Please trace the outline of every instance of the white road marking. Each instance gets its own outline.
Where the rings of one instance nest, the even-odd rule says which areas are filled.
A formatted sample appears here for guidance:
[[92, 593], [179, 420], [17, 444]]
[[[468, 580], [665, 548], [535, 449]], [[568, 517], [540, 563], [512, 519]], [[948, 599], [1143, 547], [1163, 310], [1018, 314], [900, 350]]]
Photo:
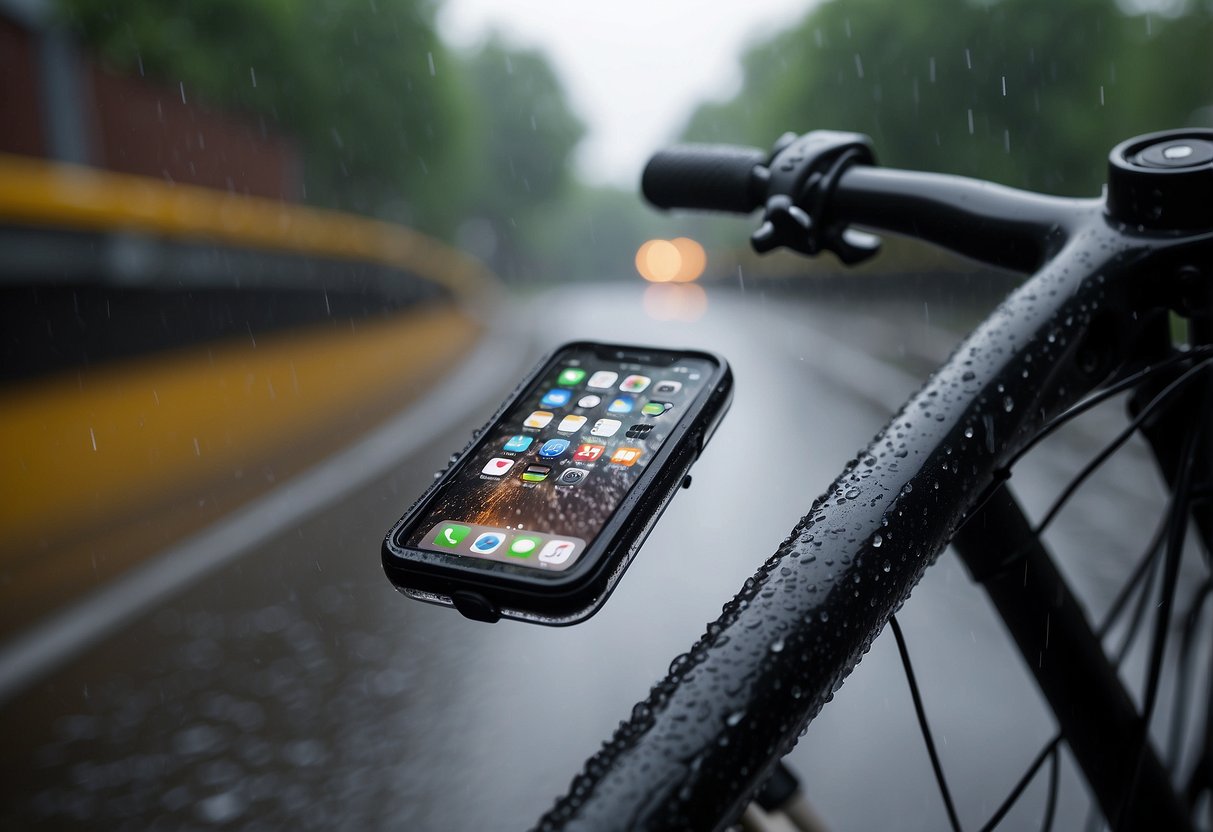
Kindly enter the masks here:
[[[161, 599], [226, 564], [361, 485], [386, 473], [403, 459], [435, 441], [448, 427], [450, 413], [468, 413], [483, 405], [483, 390], [499, 387], [502, 378], [520, 377], [534, 350], [519, 331], [490, 330], [463, 365], [421, 401], [353, 445], [103, 587], [76, 604], [31, 627], [0, 646], [0, 702], [5, 701], [72, 656], [108, 636]], [[517, 317], [505, 313], [499, 320]]]

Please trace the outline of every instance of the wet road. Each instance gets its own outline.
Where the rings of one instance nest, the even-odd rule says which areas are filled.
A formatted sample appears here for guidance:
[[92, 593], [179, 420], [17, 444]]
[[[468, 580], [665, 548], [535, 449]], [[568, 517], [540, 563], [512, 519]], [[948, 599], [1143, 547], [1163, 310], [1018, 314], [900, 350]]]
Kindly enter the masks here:
[[[446, 378], [430, 401], [339, 464], [320, 471], [294, 498], [261, 504], [202, 555], [223, 565], [194, 573], [115, 632], [3, 705], [0, 825], [6, 828], [310, 828], [507, 829], [527, 827], [566, 787], [573, 774], [760, 563], [923, 375], [916, 352], [939, 352], [949, 341], [918, 308], [828, 307], [760, 290], [712, 292], [704, 315], [694, 322], [653, 321], [633, 287], [592, 287], [549, 292], [517, 302], [472, 360]], [[582, 625], [562, 629], [470, 622], [449, 611], [408, 601], [391, 590], [378, 565], [381, 535], [542, 351], [571, 338], [707, 347], [728, 356], [737, 378], [734, 408], [693, 470], [693, 487], [679, 493], [603, 612]], [[945, 555], [900, 614], [961, 815], [976, 828], [1053, 731], [1015, 650], [954, 558]], [[938, 829], [946, 824], [893, 643], [882, 637], [791, 756], [818, 808], [839, 829]], [[1143, 519], [1161, 503], [1152, 476], [1142, 473], [1140, 448], [1115, 461], [1056, 533], [1077, 583], [1103, 605], [1152, 530]], [[1040, 513], [1114, 417], [1060, 437], [1013, 481], [1030, 508]], [[1042, 777], [1005, 828], [1035, 828], [1044, 802]], [[1073, 827], [1086, 813], [1084, 796], [1063, 798], [1060, 829]]]

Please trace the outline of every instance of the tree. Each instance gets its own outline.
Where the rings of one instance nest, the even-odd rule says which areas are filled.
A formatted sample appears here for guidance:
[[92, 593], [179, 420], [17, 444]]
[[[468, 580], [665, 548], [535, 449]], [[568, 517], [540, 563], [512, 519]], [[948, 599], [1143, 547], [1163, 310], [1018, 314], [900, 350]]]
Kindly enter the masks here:
[[115, 0], [102, 4], [81, 0], [61, 0], [63, 19], [114, 66], [183, 85], [201, 99], [220, 106], [261, 114], [279, 129], [295, 138], [303, 148], [307, 200], [323, 205], [400, 219], [432, 231], [444, 231], [455, 223], [470, 183], [466, 170], [469, 106], [461, 88], [460, 67], [435, 35], [429, 0], [211, 0], [205, 4], [179, 0]]
[[783, 131], [826, 127], [866, 132], [874, 138], [884, 163], [959, 173], [1056, 193], [1092, 195], [1104, 180], [1103, 158], [1115, 143], [1134, 134], [1187, 124], [1197, 109], [1211, 103], [1213, 70], [1213, 8], [1191, 5], [1181, 19], [1125, 14], [1107, 0], [1002, 0], [985, 4], [963, 0], [904, 3], [897, 0], [833, 0], [812, 11], [800, 24], [751, 49], [745, 57], [743, 90], [730, 101], [700, 107], [685, 132], [694, 140], [733, 141], [766, 146]]

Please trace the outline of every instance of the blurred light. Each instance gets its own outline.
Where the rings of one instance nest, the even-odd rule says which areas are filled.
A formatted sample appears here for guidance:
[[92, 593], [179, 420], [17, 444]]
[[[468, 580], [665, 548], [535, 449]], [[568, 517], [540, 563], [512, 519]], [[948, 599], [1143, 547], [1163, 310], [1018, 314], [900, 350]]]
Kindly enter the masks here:
[[654, 320], [663, 321], [676, 321], [693, 322], [702, 317], [707, 308], [707, 297], [703, 288], [696, 284], [677, 285], [668, 283], [653, 285], [646, 288], [644, 296], [644, 308], [647, 315]]
[[704, 248], [697, 242], [687, 237], [679, 237], [671, 241], [672, 245], [677, 249], [680, 255], [680, 268], [673, 278], [674, 282], [690, 282], [695, 280], [703, 274], [706, 266], [706, 254]]
[[677, 275], [681, 266], [681, 254], [678, 248], [668, 241], [656, 239], [647, 241], [638, 249], [636, 257], [636, 268], [643, 278], [652, 282], [669, 282]]
[[706, 255], [702, 246], [694, 240], [681, 236], [671, 241], [658, 239], [650, 240], [641, 245], [636, 254], [635, 264], [638, 272], [645, 280], [656, 283], [677, 282], [690, 282], [696, 280], [703, 272], [706, 265]]

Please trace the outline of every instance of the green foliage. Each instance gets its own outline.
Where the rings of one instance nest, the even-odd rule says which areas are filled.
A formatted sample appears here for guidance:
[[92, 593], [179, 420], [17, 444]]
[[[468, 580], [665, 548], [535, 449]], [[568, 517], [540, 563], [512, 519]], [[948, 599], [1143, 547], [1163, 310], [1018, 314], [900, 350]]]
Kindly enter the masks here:
[[562, 87], [544, 57], [539, 52], [511, 50], [493, 37], [468, 60], [469, 83], [477, 106], [476, 125], [479, 148], [477, 213], [501, 225], [539, 204], [560, 195], [569, 183], [568, 164], [572, 152], [585, 131], [582, 122], [569, 110]]
[[309, 201], [332, 207], [398, 217], [434, 231], [448, 228], [456, 218], [461, 194], [469, 187], [458, 160], [468, 155], [468, 103], [460, 88], [459, 66], [437, 38], [432, 26], [432, 9], [424, 0], [211, 0], [203, 4], [184, 0], [115, 0], [102, 4], [84, 0], [61, 0], [63, 16], [107, 61], [126, 71], [140, 70], [169, 83], [180, 81], [189, 93], [211, 104], [262, 114], [272, 126], [298, 141], [304, 154], [305, 187]]
[[571, 154], [585, 129], [569, 109], [557, 78], [539, 52], [512, 50], [494, 38], [467, 56], [450, 51], [437, 39], [430, 0], [147, 0], [60, 0], [63, 20], [120, 71], [139, 72], [173, 85], [181, 81], [191, 97], [220, 107], [258, 114], [302, 148], [306, 200], [320, 205], [385, 217], [450, 238], [468, 220], [490, 223], [495, 244], [485, 253], [499, 266], [527, 260], [520, 242], [539, 207], [565, 193]]
[[898, 0], [832, 0], [811, 12], [800, 24], [751, 49], [745, 57], [743, 90], [730, 101], [700, 107], [686, 131], [688, 139], [768, 145], [781, 133], [827, 127], [871, 134], [884, 163], [964, 174], [1055, 193], [1092, 195], [1104, 179], [1103, 159], [1115, 143], [1137, 133], [1185, 125], [1213, 101], [1213, 9], [1192, 5], [1181, 19], [1125, 15], [1109, 0], [1004, 0], [986, 4], [957, 0], [909, 3]]

